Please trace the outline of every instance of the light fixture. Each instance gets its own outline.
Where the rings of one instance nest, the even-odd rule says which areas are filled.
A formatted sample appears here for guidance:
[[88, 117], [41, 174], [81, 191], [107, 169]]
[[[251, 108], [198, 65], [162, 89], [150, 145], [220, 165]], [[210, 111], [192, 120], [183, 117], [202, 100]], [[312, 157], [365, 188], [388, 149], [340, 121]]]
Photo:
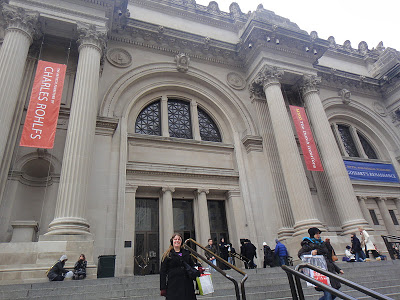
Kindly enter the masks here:
[[309, 52], [310, 48], [309, 47], [305, 47], [305, 51], [308, 52]]
[[318, 55], [316, 54], [318, 53], [316, 49], [313, 50], [314, 55]]
[[276, 44], [279, 44], [280, 43], [279, 39], [276, 39]]
[[267, 36], [266, 41], [269, 42], [271, 41], [269, 40], [271, 40], [269, 36]]

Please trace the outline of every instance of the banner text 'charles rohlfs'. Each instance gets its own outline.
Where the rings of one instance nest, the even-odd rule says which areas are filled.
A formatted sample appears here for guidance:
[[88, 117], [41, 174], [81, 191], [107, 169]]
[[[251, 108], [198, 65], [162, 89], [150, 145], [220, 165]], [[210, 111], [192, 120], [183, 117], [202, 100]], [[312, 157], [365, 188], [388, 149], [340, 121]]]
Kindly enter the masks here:
[[59, 64], [45, 61], [39, 61], [38, 64], [33, 86], [28, 109], [20, 142], [20, 146], [51, 149], [53, 148], [56, 129], [63, 88], [66, 69], [66, 65]]

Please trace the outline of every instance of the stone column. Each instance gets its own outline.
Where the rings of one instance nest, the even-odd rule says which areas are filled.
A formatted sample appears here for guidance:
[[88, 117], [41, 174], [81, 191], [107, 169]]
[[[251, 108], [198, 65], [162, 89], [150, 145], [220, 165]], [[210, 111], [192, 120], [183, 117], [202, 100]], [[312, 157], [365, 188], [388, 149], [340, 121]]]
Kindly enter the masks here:
[[124, 267], [124, 275], [133, 275], [134, 269], [135, 229], [135, 222], [136, 200], [136, 193], [138, 186], [130, 186], [126, 188], [125, 199], [125, 204], [123, 210], [123, 217], [122, 224], [123, 222], [122, 235], [122, 239], [121, 243], [117, 247], [123, 248], [123, 259], [122, 264]]
[[380, 212], [381, 215], [387, 231], [389, 235], [397, 235], [397, 231], [394, 224], [392, 219], [389, 213], [386, 203], [387, 198], [383, 197], [379, 197], [378, 199], [377, 197], [377, 202]]
[[193, 139], [196, 140], [201, 140], [199, 124], [198, 115], [198, 110], [197, 103], [194, 99], [190, 102], [191, 116], [193, 135]]
[[400, 198], [395, 198], [394, 200], [397, 210], [397, 211], [400, 216]]
[[207, 197], [206, 195], [210, 192], [206, 189], [198, 189], [197, 192], [198, 205], [199, 225], [200, 232], [198, 242], [202, 245], [207, 245], [209, 237], [210, 238], [211, 238], [210, 231], [209, 216], [208, 212]]
[[164, 243], [163, 248], [167, 249], [170, 244], [170, 239], [174, 233], [173, 214], [172, 194], [175, 190], [175, 188], [171, 187], [163, 187], [162, 190], [162, 223], [163, 231], [162, 231]]
[[318, 146], [324, 169], [324, 175], [328, 179], [328, 183], [331, 189], [341, 223], [343, 234], [348, 234], [357, 231], [357, 227], [368, 225], [362, 214], [359, 206], [349, 177], [328, 120], [320, 98], [318, 86], [320, 82], [320, 78], [306, 74], [303, 78], [301, 89], [308, 114], [309, 119], [313, 129], [315, 139]]
[[88, 234], [90, 225], [85, 218], [85, 210], [88, 186], [91, 168], [96, 123], [98, 100], [97, 96], [100, 70], [100, 61], [105, 43], [105, 31], [100, 32], [96, 30], [94, 25], [86, 26], [80, 23], [78, 26], [79, 38], [78, 42], [79, 46], [79, 58], [71, 107], [69, 123], [64, 152], [60, 182], [54, 221], [50, 222], [48, 235], [67, 234]]
[[310, 191], [305, 172], [294, 136], [292, 126], [281, 89], [280, 80], [283, 75], [283, 71], [276, 68], [277, 67], [264, 66], [258, 74], [252, 84], [253, 88], [261, 85], [266, 97], [269, 109], [271, 121], [274, 132], [287, 190], [293, 212], [294, 222], [294, 236], [301, 235], [307, 232], [308, 228], [313, 227], [322, 227], [322, 224], [318, 218]]
[[4, 183], [7, 179], [8, 174], [9, 160], [6, 152], [8, 138], [13, 132], [11, 132], [13, 121], [23, 108], [18, 106], [18, 98], [23, 79], [23, 75], [29, 49], [33, 41], [33, 37], [38, 26], [39, 13], [26, 11], [22, 8], [16, 8], [3, 2], [2, 7], [3, 20], [6, 24], [5, 34], [0, 52], [0, 106], [1, 104], [0, 115], [1, 124], [0, 133], [0, 156], [2, 159], [2, 163], [8, 167], [1, 168], [0, 179], [0, 204], [4, 188]]
[[162, 136], [167, 137], [171, 136], [169, 134], [168, 115], [168, 100], [167, 96], [163, 95], [161, 99], [161, 126]]
[[[367, 199], [367, 197], [361, 196], [357, 196], [359, 203], [359, 205], [366, 221], [371, 225], [373, 225], [373, 221], [369, 211], [367, 207], [365, 202]], [[370, 230], [368, 229], [369, 227], [371, 231], [372, 229], [369, 225], [367, 229], [367, 227], [363, 227], [368, 231]]]

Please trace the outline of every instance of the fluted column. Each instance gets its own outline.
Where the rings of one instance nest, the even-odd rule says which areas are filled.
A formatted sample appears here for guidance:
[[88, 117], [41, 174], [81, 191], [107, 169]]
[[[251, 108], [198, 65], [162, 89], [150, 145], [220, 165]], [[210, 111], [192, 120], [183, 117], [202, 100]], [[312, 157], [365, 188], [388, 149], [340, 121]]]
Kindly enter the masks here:
[[[0, 115], [1, 124], [0, 133], [0, 156], [4, 165], [9, 166], [9, 160], [6, 152], [7, 148], [7, 141], [10, 134], [15, 134], [12, 130], [13, 121], [20, 113], [23, 107], [18, 106], [18, 97], [22, 83], [24, 70], [29, 48], [33, 41], [33, 37], [37, 29], [39, 13], [27, 11], [21, 8], [16, 8], [3, 2], [1, 11], [6, 27], [5, 34], [0, 53], [0, 106], [1, 104]], [[3, 187], [8, 174], [8, 167], [0, 169], [0, 202], [1, 204]]]
[[206, 189], [198, 189], [197, 192], [199, 221], [199, 230], [200, 228], [199, 240], [198, 242], [203, 245], [207, 245], [208, 239], [211, 238], [210, 231], [209, 217], [208, 210], [207, 199], [207, 195], [210, 191]]
[[173, 214], [172, 194], [175, 190], [175, 188], [171, 187], [163, 187], [162, 190], [162, 219], [163, 233], [162, 231], [164, 242], [164, 247], [162, 248], [166, 249], [170, 244], [170, 239], [173, 233], [174, 233]]
[[389, 213], [386, 203], [387, 198], [383, 197], [379, 197], [378, 199], [377, 197], [377, 203], [387, 231], [389, 235], [397, 235], [397, 231], [394, 224], [392, 219]]
[[281, 89], [280, 80], [284, 72], [274, 67], [264, 66], [255, 79], [252, 84], [254, 86], [261, 85], [264, 91], [268, 104], [272, 126], [274, 130], [279, 156], [283, 171], [285, 182], [291, 205], [295, 222], [294, 227], [294, 236], [303, 234], [311, 227], [322, 227], [322, 224], [318, 218], [314, 205], [304, 169], [295, 139], [291, 123]]
[[80, 36], [78, 41], [79, 47], [79, 56], [69, 122], [64, 152], [60, 183], [55, 214], [55, 219], [50, 223], [48, 234], [85, 234], [89, 233], [89, 224], [85, 218], [85, 210], [89, 177], [90, 177], [97, 113], [97, 97], [100, 68], [100, 61], [105, 43], [105, 32], [98, 32], [94, 25], [87, 26], [79, 24], [78, 29]]
[[395, 198], [394, 200], [397, 210], [398, 214], [400, 214], [400, 198]]
[[167, 137], [169, 137], [169, 133], [168, 116], [168, 100], [167, 96], [163, 95], [161, 99], [161, 124], [162, 136]]
[[318, 77], [310, 75], [304, 75], [301, 88], [306, 108], [308, 113], [308, 117], [313, 128], [315, 139], [318, 145], [320, 154], [324, 169], [324, 174], [327, 178], [332, 192], [341, 223], [343, 234], [348, 234], [356, 231], [358, 227], [368, 225], [362, 214], [359, 206], [349, 177], [334, 137], [327, 117], [320, 98], [318, 87], [320, 80]]
[[[369, 211], [367, 207], [365, 202], [367, 199], [367, 197], [361, 196], [357, 196], [359, 204], [360, 207], [364, 217], [369, 224], [372, 225], [373, 225], [373, 221]], [[364, 227], [367, 231], [368, 231], [368, 228]], [[368, 227], [370, 227], [369, 225]]]

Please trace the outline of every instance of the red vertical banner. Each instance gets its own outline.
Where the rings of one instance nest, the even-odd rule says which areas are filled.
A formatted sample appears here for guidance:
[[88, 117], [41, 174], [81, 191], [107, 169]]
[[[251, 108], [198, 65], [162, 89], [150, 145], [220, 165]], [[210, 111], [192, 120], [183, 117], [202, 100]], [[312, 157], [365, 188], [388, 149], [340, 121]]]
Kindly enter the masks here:
[[321, 163], [317, 149], [314, 141], [310, 127], [304, 108], [295, 106], [289, 106], [298, 136], [302, 150], [306, 165], [308, 170], [313, 171], [323, 171], [322, 163]]
[[51, 149], [53, 148], [56, 129], [64, 82], [66, 70], [66, 65], [43, 61], [39, 60], [38, 64], [32, 90], [28, 109], [20, 142], [20, 146]]

